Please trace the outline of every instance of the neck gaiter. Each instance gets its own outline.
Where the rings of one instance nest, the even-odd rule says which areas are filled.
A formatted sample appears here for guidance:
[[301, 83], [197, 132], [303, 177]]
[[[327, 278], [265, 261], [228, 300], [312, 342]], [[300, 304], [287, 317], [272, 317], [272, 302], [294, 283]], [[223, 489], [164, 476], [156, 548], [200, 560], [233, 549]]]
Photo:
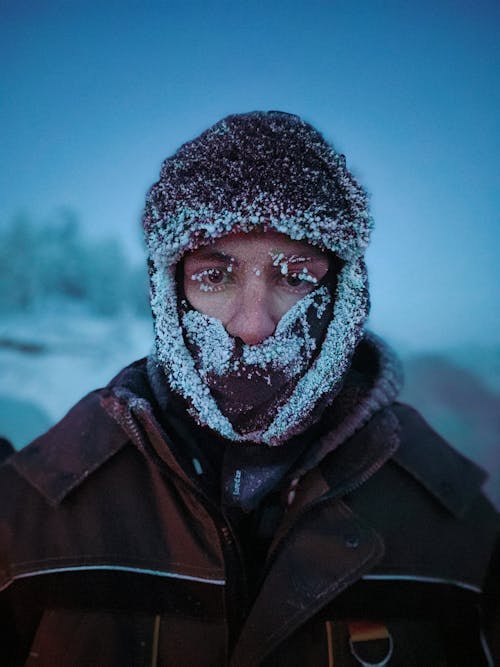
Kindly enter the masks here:
[[221, 412], [241, 435], [258, 440], [260, 435], [273, 421], [280, 407], [287, 402], [301, 377], [307, 372], [317, 355], [332, 315], [332, 299], [329, 289], [323, 286], [298, 301], [280, 320], [273, 335], [256, 345], [247, 345], [229, 335], [220, 321], [190, 308], [186, 302], [182, 302], [181, 324], [186, 345], [202, 380], [211, 393]]

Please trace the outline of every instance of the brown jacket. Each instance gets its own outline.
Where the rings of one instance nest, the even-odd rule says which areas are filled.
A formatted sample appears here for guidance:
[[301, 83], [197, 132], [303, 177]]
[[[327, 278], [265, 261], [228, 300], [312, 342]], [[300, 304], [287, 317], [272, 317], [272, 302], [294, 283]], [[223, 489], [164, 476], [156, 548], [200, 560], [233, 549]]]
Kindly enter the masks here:
[[[250, 667], [260, 665], [360, 665], [352, 651], [369, 663], [411, 666], [494, 664], [491, 654], [498, 642], [496, 575], [487, 573], [499, 527], [498, 515], [480, 492], [483, 473], [442, 441], [415, 411], [398, 403], [377, 412], [368, 423], [300, 480], [294, 502], [284, 516], [267, 556], [265, 578], [255, 601], [249, 601], [237, 537], [218, 506], [174, 457], [164, 432], [143, 397], [122, 397], [112, 387], [89, 394], [53, 429], [4, 463], [0, 470], [0, 594], [2, 644], [0, 664], [51, 666], [165, 665]], [[361, 630], [352, 621], [363, 621]], [[391, 651], [389, 663], [382, 660]]]

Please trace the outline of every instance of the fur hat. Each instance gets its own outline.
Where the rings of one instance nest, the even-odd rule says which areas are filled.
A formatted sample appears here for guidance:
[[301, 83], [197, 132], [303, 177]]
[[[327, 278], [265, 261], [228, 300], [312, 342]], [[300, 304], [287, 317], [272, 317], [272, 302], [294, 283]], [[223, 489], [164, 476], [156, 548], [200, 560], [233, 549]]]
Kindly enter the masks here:
[[344, 156], [337, 153], [313, 127], [295, 115], [276, 111], [232, 115], [220, 121], [192, 141], [185, 143], [175, 154], [164, 161], [158, 182], [153, 185], [147, 197], [143, 223], [150, 252], [156, 245], [162, 254], [168, 253], [170, 261], [175, 262], [186, 252], [224, 235], [236, 228], [245, 231], [260, 226], [272, 228], [297, 240], [303, 240], [332, 252], [348, 262], [361, 256], [368, 244], [372, 221], [368, 211], [367, 195], [346, 167]]
[[147, 195], [143, 223], [148, 251], [151, 283], [151, 303], [155, 324], [155, 355], [173, 389], [185, 398], [198, 422], [233, 440], [244, 440], [221, 413], [196, 369], [184, 342], [179, 316], [177, 287], [175, 279], [176, 266], [183, 255], [233, 231], [249, 231], [256, 228], [273, 229], [299, 241], [305, 241], [343, 259], [337, 282], [333, 315], [320, 351], [312, 367], [299, 382], [295, 392], [263, 436], [263, 443], [276, 444], [300, 430], [306, 416], [319, 411], [340, 386], [356, 346], [361, 338], [369, 307], [366, 270], [363, 258], [372, 226], [366, 193], [347, 168], [344, 156], [337, 153], [313, 127], [295, 115], [276, 111], [232, 115], [220, 121], [164, 161], [159, 178]]

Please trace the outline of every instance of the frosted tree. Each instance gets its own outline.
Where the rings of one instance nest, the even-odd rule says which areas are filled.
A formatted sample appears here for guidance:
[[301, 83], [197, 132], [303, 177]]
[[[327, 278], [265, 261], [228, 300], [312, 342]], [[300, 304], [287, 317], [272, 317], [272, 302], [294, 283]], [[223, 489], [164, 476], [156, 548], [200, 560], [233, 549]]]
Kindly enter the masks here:
[[38, 299], [40, 291], [40, 286], [38, 278], [39, 269], [37, 260], [38, 250], [36, 246], [37, 235], [33, 225], [26, 214], [20, 214], [14, 218], [10, 224], [1, 232], [0, 245], [0, 307], [4, 310], [15, 310], [25, 311], [31, 309]]
[[62, 209], [44, 224], [36, 224], [24, 214], [16, 217], [0, 231], [0, 310], [20, 313], [55, 306], [60, 310], [77, 305], [90, 313], [106, 316], [114, 315], [124, 310], [142, 314], [147, 314], [147, 293], [145, 285], [145, 272], [132, 267], [119, 242], [115, 240], [88, 237], [83, 234], [76, 215], [71, 210]]

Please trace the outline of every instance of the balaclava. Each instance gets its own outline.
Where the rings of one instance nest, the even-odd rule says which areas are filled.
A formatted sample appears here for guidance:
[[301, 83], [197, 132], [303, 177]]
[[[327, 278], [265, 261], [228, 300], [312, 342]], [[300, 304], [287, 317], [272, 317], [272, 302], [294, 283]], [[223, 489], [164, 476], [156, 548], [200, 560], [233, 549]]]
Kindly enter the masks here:
[[[148, 192], [143, 222], [149, 258], [151, 301], [155, 332], [154, 360], [163, 371], [172, 390], [185, 399], [194, 420], [230, 440], [279, 445], [311, 425], [338, 393], [361, 335], [369, 308], [366, 267], [363, 258], [372, 225], [366, 193], [347, 169], [344, 156], [338, 154], [313, 127], [295, 115], [272, 111], [228, 116], [182, 147], [163, 163], [159, 179]], [[179, 262], [183, 255], [233, 231], [248, 232], [255, 229], [271, 229], [335, 255], [338, 268], [333, 295], [323, 286], [298, 302], [279, 322], [272, 339], [241, 351], [236, 363], [256, 361], [261, 367], [248, 373], [248, 396], [257, 393], [254, 385], [273, 372], [280, 380], [268, 396], [257, 427], [252, 415], [260, 406], [250, 401], [249, 411], [235, 409], [224, 390], [224, 372], [214, 381], [213, 364], [206, 366], [206, 359], [224, 359], [228, 373], [235, 343], [218, 322], [186, 307], [177, 279]], [[285, 383], [278, 367], [265, 367], [266, 345], [289, 345], [293, 370]], [[301, 331], [305, 334], [302, 347], [295, 344]], [[211, 330], [210, 338], [195, 334]], [[206, 350], [206, 340], [214, 349]], [[300, 353], [293, 355], [292, 346]]]

